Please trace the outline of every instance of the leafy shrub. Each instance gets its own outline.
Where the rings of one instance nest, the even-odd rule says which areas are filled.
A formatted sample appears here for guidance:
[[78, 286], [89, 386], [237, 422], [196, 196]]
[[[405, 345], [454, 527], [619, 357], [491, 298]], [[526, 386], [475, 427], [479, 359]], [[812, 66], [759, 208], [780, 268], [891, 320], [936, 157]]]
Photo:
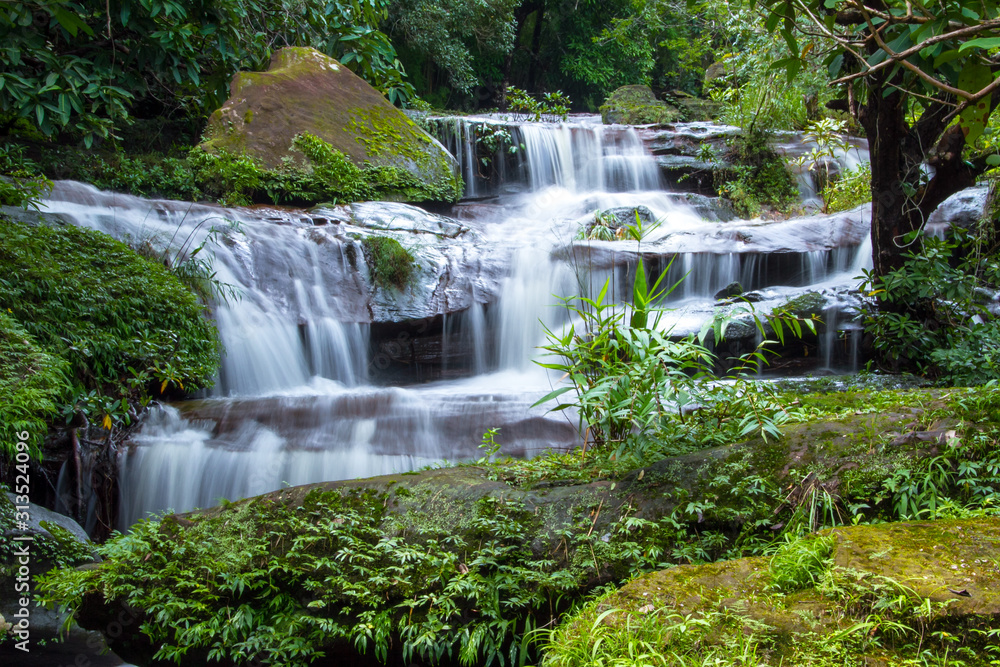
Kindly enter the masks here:
[[43, 350], [67, 360], [77, 409], [109, 426], [116, 421], [129, 422], [129, 401], [147, 399], [149, 388], [163, 392], [169, 384], [187, 390], [210, 385], [218, 365], [219, 347], [216, 332], [195, 296], [160, 264], [138, 256], [125, 245], [100, 232], [74, 227], [59, 228], [27, 227], [0, 218], [0, 307], [18, 321]]
[[[762, 348], [773, 341], [764, 340], [754, 352], [740, 359], [723, 384], [714, 370], [716, 358], [705, 345], [710, 330], [717, 341], [723, 339], [729, 319], [718, 318], [699, 334], [673, 339], [658, 326], [662, 312], [652, 305], [674, 288], [660, 289], [666, 271], [650, 286], [641, 260], [637, 266], [631, 309], [604, 302], [611, 282], [606, 282], [597, 297], [572, 297], [564, 299], [564, 307], [583, 324], [580, 332], [572, 324], [559, 333], [546, 329], [548, 344], [541, 348], [560, 360], [538, 365], [565, 374], [571, 383], [546, 394], [536, 406], [568, 394], [553, 410], [575, 409], [580, 418], [580, 429], [599, 452], [616, 458], [632, 456], [642, 459], [652, 451], [676, 445], [688, 449], [753, 435], [775, 438], [790, 416], [771, 389], [748, 380], [747, 372], [755, 373], [763, 359]], [[801, 335], [801, 322], [792, 316], [782, 316], [772, 321], [772, 330], [783, 338], [786, 327]], [[765, 325], [753, 317], [761, 333]]]
[[373, 283], [384, 288], [393, 287], [403, 289], [410, 283], [415, 267], [415, 259], [410, 251], [393, 238], [385, 236], [367, 236], [361, 240], [363, 250], [371, 275]]
[[568, 116], [569, 110], [572, 103], [570, 99], [560, 91], [544, 94], [541, 100], [535, 100], [527, 91], [511, 86], [507, 88], [505, 98], [508, 110], [513, 113], [516, 117], [528, 120], [539, 121], [545, 116], [553, 116], [565, 121]]
[[734, 138], [729, 147], [727, 157], [732, 166], [725, 169], [717, 169], [714, 175], [718, 191], [731, 200], [736, 211], [745, 218], [760, 215], [766, 208], [786, 212], [797, 202], [798, 192], [793, 179], [783, 160], [769, 145], [769, 135], [761, 131]]
[[67, 371], [69, 364], [63, 359], [40, 348], [28, 332], [5, 310], [0, 315], [0, 455], [14, 456], [19, 434], [27, 433], [32, 456], [38, 458], [40, 444], [47, 430], [47, 422], [57, 413], [59, 405], [70, 396], [70, 387]]
[[317, 489], [292, 508], [267, 498], [253, 499], [185, 519], [186, 529], [172, 519], [140, 522], [98, 549], [106, 559], [98, 569], [53, 571], [40, 582], [43, 601], [68, 605], [75, 612], [89, 591], [117, 597], [147, 615], [139, 631], [153, 643], [158, 661], [189, 664], [198, 660], [243, 664], [309, 665], [334, 643], [344, 643], [385, 663], [390, 651], [401, 651], [405, 663], [480, 665], [523, 664], [525, 647], [517, 635], [550, 618], [562, 595], [578, 588], [578, 580], [546, 553], [534, 557], [529, 543], [536, 516], [517, 501], [488, 497], [463, 507], [463, 530], [432, 528], [435, 517], [394, 516], [386, 507], [397, 502], [389, 495], [371, 491], [321, 492]]
[[0, 147], [0, 205], [20, 207], [26, 210], [30, 207], [37, 209], [37, 202], [51, 189], [52, 183], [40, 173], [38, 165], [24, 156], [24, 147], [17, 145], [5, 145]]
[[1000, 259], [993, 255], [981, 254], [982, 233], [969, 234], [958, 230], [947, 240], [923, 238], [921, 248], [905, 252], [903, 265], [877, 280], [869, 273], [866, 284], [881, 301], [879, 307], [871, 310], [866, 319], [866, 332], [873, 336], [873, 345], [885, 362], [898, 367], [910, 367], [948, 383], [973, 385], [1000, 378], [1000, 323], [988, 309], [989, 291], [1000, 286]]

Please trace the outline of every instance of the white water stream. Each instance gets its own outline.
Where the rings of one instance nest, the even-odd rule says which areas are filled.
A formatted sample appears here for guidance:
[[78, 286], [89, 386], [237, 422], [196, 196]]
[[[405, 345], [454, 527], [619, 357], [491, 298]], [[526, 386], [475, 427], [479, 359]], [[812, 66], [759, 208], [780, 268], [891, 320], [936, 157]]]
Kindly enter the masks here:
[[[821, 291], [835, 301], [869, 258], [867, 211], [778, 222], [712, 220], [682, 196], [662, 190], [659, 169], [633, 128], [604, 127], [589, 118], [569, 123], [511, 125], [523, 150], [520, 165], [503, 184], [506, 195], [463, 202], [449, 219], [401, 204], [369, 203], [318, 211], [233, 209], [150, 200], [104, 192], [76, 183], [58, 183], [44, 210], [69, 222], [173, 250], [196, 247], [217, 227], [210, 246], [218, 279], [237, 288], [242, 297], [213, 309], [225, 352], [216, 388], [198, 400], [152, 410], [121, 466], [122, 528], [151, 512], [187, 510], [297, 484], [370, 476], [474, 457], [483, 431], [498, 426], [504, 451], [528, 456], [547, 447], [570, 447], [578, 438], [568, 417], [529, 407], [557, 381], [532, 363], [544, 338], [542, 323], [557, 328], [565, 318], [554, 295], [571, 296], [611, 278], [622, 295], [630, 290], [637, 252], [655, 269], [677, 252], [669, 281], [688, 276], [668, 304], [677, 308], [668, 319], [677, 332], [697, 329], [715, 310], [714, 293], [734, 280], [760, 294], [762, 311], [805, 291]], [[373, 328], [436, 321], [441, 329], [439, 368], [458, 367], [459, 348], [465, 351], [463, 369], [437, 381], [409, 386], [384, 386], [375, 381], [383, 361], [405, 367], [405, 354], [373, 353]], [[412, 286], [403, 291], [372, 288], [359, 239], [370, 234], [391, 234], [415, 253], [420, 270]], [[642, 242], [573, 242], [582, 225], [599, 210], [645, 205], [659, 223]], [[456, 121], [454, 150], [466, 172], [469, 196], [490, 195], [490, 187], [475, 175], [477, 119]], [[832, 326], [823, 350], [829, 367], [837, 331]], [[400, 350], [414, 342], [407, 332], [398, 336]]]

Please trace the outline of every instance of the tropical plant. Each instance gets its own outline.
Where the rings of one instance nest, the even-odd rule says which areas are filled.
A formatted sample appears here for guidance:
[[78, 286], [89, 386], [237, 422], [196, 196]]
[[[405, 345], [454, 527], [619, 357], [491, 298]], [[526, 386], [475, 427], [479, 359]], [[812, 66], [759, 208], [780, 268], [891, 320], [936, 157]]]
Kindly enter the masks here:
[[[559, 332], [546, 327], [548, 343], [540, 348], [559, 360], [538, 365], [562, 373], [570, 382], [539, 399], [536, 406], [567, 395], [552, 410], [576, 410], [585, 442], [606, 455], [644, 457], [649, 448], [663, 447], [665, 443], [690, 441], [704, 445], [748, 436], [777, 437], [790, 415], [770, 390], [748, 379], [766, 362], [764, 350], [772, 341], [764, 338], [755, 350], [737, 360], [724, 379], [715, 372], [716, 356], [707, 348], [710, 332], [716, 342], [724, 339], [726, 329], [735, 317], [750, 315], [763, 335], [766, 324], [750, 311], [737, 310], [708, 323], [699, 334], [676, 338], [660, 326], [664, 311], [655, 305], [678, 286], [662, 287], [668, 268], [650, 284], [641, 258], [636, 266], [631, 305], [623, 306], [607, 301], [610, 279], [595, 297], [578, 296], [563, 299], [563, 306], [575, 321]], [[801, 335], [803, 326], [813, 328], [813, 322], [782, 314], [769, 319], [767, 330], [782, 341], [786, 332]]]
[[1000, 376], [1000, 323], [989, 309], [987, 293], [1000, 284], [1000, 261], [984, 243], [991, 234], [983, 228], [993, 223], [987, 223], [969, 234], [956, 229], [948, 239], [926, 238], [919, 249], [910, 249], [903, 253], [903, 264], [877, 280], [873, 273], [866, 273], [866, 287], [888, 307], [870, 311], [866, 320], [866, 327], [883, 362], [897, 368], [910, 366], [950, 383], [980, 384]]

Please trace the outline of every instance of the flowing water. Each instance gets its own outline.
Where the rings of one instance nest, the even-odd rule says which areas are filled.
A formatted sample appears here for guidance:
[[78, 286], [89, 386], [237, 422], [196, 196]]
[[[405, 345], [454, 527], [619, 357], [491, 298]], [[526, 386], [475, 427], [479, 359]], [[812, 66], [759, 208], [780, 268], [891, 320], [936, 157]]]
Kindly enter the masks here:
[[[670, 282], [686, 277], [666, 303], [673, 309], [666, 320], [676, 333], [695, 330], [717, 310], [714, 293], [734, 281], [756, 292], [762, 312], [808, 290], [827, 296], [830, 327], [820, 343], [820, 364], [830, 368], [855, 362], [841, 351], [848, 289], [870, 255], [867, 210], [777, 222], [729, 220], [710, 200], [665, 190], [658, 165], [634, 128], [606, 127], [589, 116], [566, 123], [513, 123], [489, 117], [442, 121], [442, 138], [459, 160], [467, 182], [467, 198], [446, 217], [401, 204], [365, 203], [320, 210], [232, 209], [144, 199], [99, 191], [78, 183], [58, 182], [44, 210], [70, 223], [102, 230], [116, 237], [167, 248], [168, 256], [180, 256], [205, 241], [219, 279], [233, 286], [240, 296], [213, 308], [225, 352], [216, 387], [196, 400], [153, 408], [121, 466], [121, 528], [154, 511], [188, 509], [304, 483], [378, 475], [475, 457], [484, 430], [499, 426], [504, 452], [529, 456], [549, 447], [572, 447], [579, 439], [570, 417], [531, 405], [558, 381], [534, 364], [546, 326], [558, 328], [566, 317], [556, 297], [575, 295], [611, 280], [616, 294], [628, 294], [640, 255], [654, 272], [670, 267]], [[361, 241], [372, 234], [393, 236], [414, 253], [419, 270], [405, 291], [372, 286]], [[642, 241], [580, 241], [576, 236], [596, 212], [644, 206], [655, 221]], [[489, 177], [482, 176], [476, 137], [499, 128], [508, 132], [517, 150], [501, 156]]]

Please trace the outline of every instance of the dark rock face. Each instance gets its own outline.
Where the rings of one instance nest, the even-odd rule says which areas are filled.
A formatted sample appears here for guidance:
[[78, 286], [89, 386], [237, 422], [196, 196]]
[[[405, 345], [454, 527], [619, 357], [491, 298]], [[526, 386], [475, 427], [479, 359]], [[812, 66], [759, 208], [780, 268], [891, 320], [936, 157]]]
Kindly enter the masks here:
[[[100, 561], [93, 551], [93, 546], [83, 528], [72, 519], [32, 503], [22, 504], [20, 498], [12, 493], [0, 494], [0, 593], [0, 663], [6, 655], [19, 656], [16, 661], [8, 664], [27, 664], [19, 659], [27, 655], [10, 644], [25, 641], [29, 648], [36, 651], [39, 640], [56, 641], [66, 620], [66, 613], [38, 606], [32, 598], [27, 607], [22, 607], [22, 601], [30, 598], [34, 589], [33, 578], [55, 567]], [[69, 639], [79, 645], [81, 655], [96, 657], [104, 651], [104, 642], [98, 633], [86, 633], [75, 627]], [[4, 641], [5, 620], [15, 630], [27, 610], [27, 634], [21, 635], [15, 632], [11, 640]], [[25, 513], [28, 517], [24, 526], [19, 524]], [[19, 590], [21, 585], [28, 585], [24, 590]]]
[[621, 87], [611, 94], [600, 108], [602, 120], [605, 124], [620, 124], [635, 125], [658, 124], [674, 122], [680, 118], [680, 112], [675, 108], [658, 99], [650, 88], [644, 85], [631, 85]]
[[316, 136], [343, 153], [358, 166], [366, 164], [399, 168], [411, 173], [427, 185], [428, 192], [461, 191], [456, 161], [441, 145], [383, 97], [379, 92], [338, 62], [313, 49], [288, 47], [275, 52], [267, 72], [238, 72], [232, 81], [230, 99], [210, 117], [203, 149], [210, 152], [224, 151], [253, 156], [269, 169], [281, 168], [288, 158], [308, 169], [308, 160], [291, 146], [295, 136], [305, 132]]

